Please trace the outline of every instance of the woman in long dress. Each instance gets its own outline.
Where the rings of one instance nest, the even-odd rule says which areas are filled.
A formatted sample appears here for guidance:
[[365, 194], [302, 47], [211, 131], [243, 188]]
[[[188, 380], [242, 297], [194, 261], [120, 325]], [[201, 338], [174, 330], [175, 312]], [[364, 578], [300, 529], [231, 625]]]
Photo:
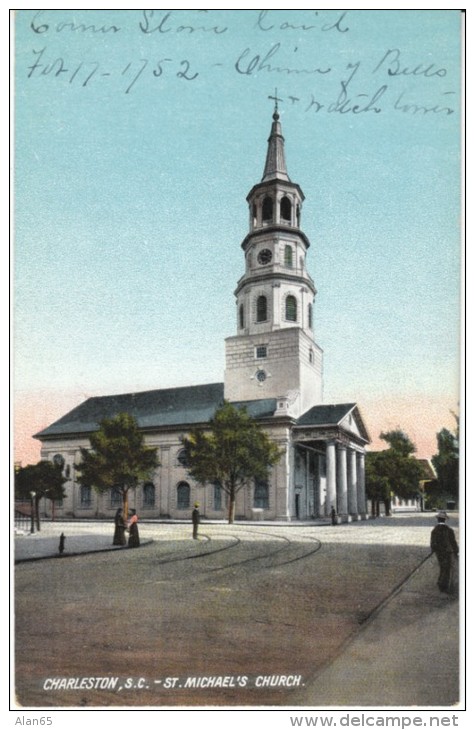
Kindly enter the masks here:
[[140, 546], [139, 532], [138, 527], [138, 517], [136, 513], [136, 510], [132, 509], [128, 527], [129, 532], [128, 547], [136, 547]]
[[119, 545], [123, 546], [127, 543], [125, 534], [126, 524], [122, 512], [123, 512], [121, 508], [119, 508], [116, 513], [114, 518], [115, 528], [113, 540], [113, 545]]

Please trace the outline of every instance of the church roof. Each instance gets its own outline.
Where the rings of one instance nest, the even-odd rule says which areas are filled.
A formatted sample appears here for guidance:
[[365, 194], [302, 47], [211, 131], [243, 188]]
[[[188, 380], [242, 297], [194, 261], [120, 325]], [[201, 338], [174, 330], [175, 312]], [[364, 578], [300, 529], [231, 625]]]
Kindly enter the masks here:
[[334, 427], [338, 426], [343, 427], [348, 424], [348, 416], [351, 414], [363, 439], [370, 443], [370, 437], [360, 414], [356, 403], [348, 403], [346, 404], [329, 404], [314, 406], [300, 417], [297, 421], [296, 427]]
[[[190, 426], [208, 422], [213, 416], [216, 410], [224, 401], [224, 383], [215, 383], [202, 385], [164, 389], [89, 398], [64, 416], [33, 436], [39, 439], [45, 439], [64, 436], [83, 435], [98, 430], [101, 419], [113, 417], [125, 411], [135, 417], [140, 428], [147, 430], [163, 427]], [[238, 407], [246, 407], [249, 414], [255, 418], [272, 417], [276, 409], [276, 400], [271, 398], [233, 404]]]
[[263, 177], [261, 182], [266, 182], [277, 179], [289, 181], [290, 179], [287, 172], [284, 149], [284, 138], [282, 133], [277, 107], [273, 115], [273, 120], [270, 137], [268, 139], [268, 147]]

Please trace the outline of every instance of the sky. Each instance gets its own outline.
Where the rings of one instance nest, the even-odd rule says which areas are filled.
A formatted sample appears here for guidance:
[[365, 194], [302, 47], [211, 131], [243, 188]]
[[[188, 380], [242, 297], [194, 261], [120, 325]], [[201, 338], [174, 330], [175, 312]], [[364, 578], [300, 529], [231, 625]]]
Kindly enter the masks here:
[[318, 289], [314, 313], [315, 340], [324, 349], [324, 402], [358, 402], [375, 449], [383, 447], [379, 432], [401, 427], [414, 441], [421, 459], [436, 454], [436, 433], [443, 427], [453, 430], [460, 399], [461, 119], [460, 12], [456, 10], [170, 10], [18, 10], [15, 25], [14, 172], [14, 458], [26, 465], [40, 459], [40, 443], [31, 436], [91, 396], [223, 381], [225, 338], [236, 334], [234, 289], [245, 268], [241, 243], [248, 231], [247, 192], [262, 178], [276, 92], [278, 97], [289, 176], [306, 194], [300, 226], [311, 241], [306, 265]]

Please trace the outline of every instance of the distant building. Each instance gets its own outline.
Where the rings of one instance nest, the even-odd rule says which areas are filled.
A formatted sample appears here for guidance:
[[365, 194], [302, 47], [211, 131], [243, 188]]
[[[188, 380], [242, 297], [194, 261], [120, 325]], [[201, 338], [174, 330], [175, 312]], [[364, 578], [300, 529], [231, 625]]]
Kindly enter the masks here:
[[424, 511], [424, 506], [425, 492], [427, 485], [430, 485], [436, 478], [436, 474], [434, 469], [430, 460], [426, 459], [417, 459], [417, 460], [424, 470], [424, 477], [419, 483], [419, 495], [409, 499], [401, 499], [397, 497], [393, 498], [391, 505], [392, 511]]
[[194, 426], [205, 426], [224, 399], [245, 407], [285, 453], [270, 473], [267, 481], [254, 484], [252, 490], [243, 490], [237, 495], [236, 519], [303, 520], [330, 515], [333, 505], [343, 520], [366, 518], [365, 473], [365, 448], [370, 438], [356, 403], [323, 404], [322, 351], [313, 337], [313, 307], [316, 289], [305, 265], [310, 242], [300, 226], [303, 193], [299, 185], [291, 181], [287, 172], [281, 126], [276, 108], [269, 138], [263, 177], [247, 194], [249, 230], [242, 243], [245, 269], [234, 293], [236, 300], [236, 334], [226, 339], [225, 382], [90, 398], [34, 436], [41, 441], [41, 456], [61, 464], [65, 474], [67, 496], [56, 510], [57, 515], [81, 517], [111, 516], [121, 500], [116, 489], [103, 496], [78, 483], [74, 467], [80, 459], [80, 447], [89, 447], [89, 437], [102, 419], [126, 411], [136, 418], [148, 445], [156, 447], [161, 464], [130, 500], [144, 518], [188, 518], [193, 501], [199, 500], [202, 513], [209, 518], [225, 518], [226, 512], [225, 495], [217, 485], [199, 486], [188, 477], [185, 454], [180, 439]]

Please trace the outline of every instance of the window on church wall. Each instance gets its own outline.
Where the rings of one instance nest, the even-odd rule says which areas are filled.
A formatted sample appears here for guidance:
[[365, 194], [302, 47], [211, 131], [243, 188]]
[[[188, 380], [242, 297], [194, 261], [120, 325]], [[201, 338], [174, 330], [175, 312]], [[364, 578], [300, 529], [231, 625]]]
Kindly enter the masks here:
[[280, 202], [280, 214], [281, 220], [290, 223], [291, 221], [291, 202], [288, 197], [284, 196]]
[[53, 463], [57, 466], [58, 466], [63, 470], [65, 462], [65, 461], [64, 457], [60, 454], [55, 454], [53, 457]]
[[284, 251], [284, 265], [289, 268], [293, 267], [293, 255], [292, 246], [288, 245], [286, 245]]
[[297, 225], [300, 226], [301, 209], [300, 205], [297, 205], [296, 211], [297, 219]]
[[314, 357], [313, 350], [311, 347], [309, 350], [309, 362], [312, 363], [314, 362]]
[[264, 199], [262, 207], [262, 213], [263, 223], [267, 223], [272, 222], [273, 218], [273, 199], [267, 196]]
[[265, 345], [260, 345], [256, 346], [256, 358], [258, 359], [262, 359], [267, 358], [267, 346]]
[[213, 507], [215, 511], [219, 511], [223, 509], [222, 501], [223, 503], [222, 497], [223, 491], [219, 483], [215, 483], [213, 493]]
[[254, 508], [269, 509], [269, 486], [267, 481], [262, 480], [260, 481], [256, 481], [254, 489]]
[[80, 504], [80, 508], [87, 508], [91, 507], [92, 501], [92, 494], [90, 486], [81, 485], [79, 494]]
[[110, 491], [110, 508], [117, 508], [122, 507], [123, 501], [121, 492], [118, 487], [113, 487]]
[[177, 456], [177, 460], [179, 465], [186, 468], [188, 465], [188, 461], [186, 449], [182, 449], [178, 452]]
[[308, 325], [309, 329], [312, 329], [313, 325], [313, 311], [312, 304], [309, 304], [308, 307]]
[[148, 482], [143, 485], [143, 508], [151, 508], [155, 507], [155, 487], [152, 482]]
[[186, 482], [180, 482], [177, 487], [177, 509], [182, 510], [189, 509], [190, 505], [190, 485]]
[[296, 322], [297, 320], [297, 301], [294, 295], [287, 295], [285, 302], [285, 317], [287, 321], [291, 321]]
[[264, 295], [260, 295], [257, 299], [256, 316], [256, 322], [263, 322], [267, 321], [267, 299]]
[[244, 306], [241, 304], [239, 307], [239, 328], [242, 329], [243, 329], [245, 325], [244, 314]]
[[257, 208], [255, 203], [253, 203], [252, 206], [252, 223], [253, 227], [256, 227], [257, 223]]

